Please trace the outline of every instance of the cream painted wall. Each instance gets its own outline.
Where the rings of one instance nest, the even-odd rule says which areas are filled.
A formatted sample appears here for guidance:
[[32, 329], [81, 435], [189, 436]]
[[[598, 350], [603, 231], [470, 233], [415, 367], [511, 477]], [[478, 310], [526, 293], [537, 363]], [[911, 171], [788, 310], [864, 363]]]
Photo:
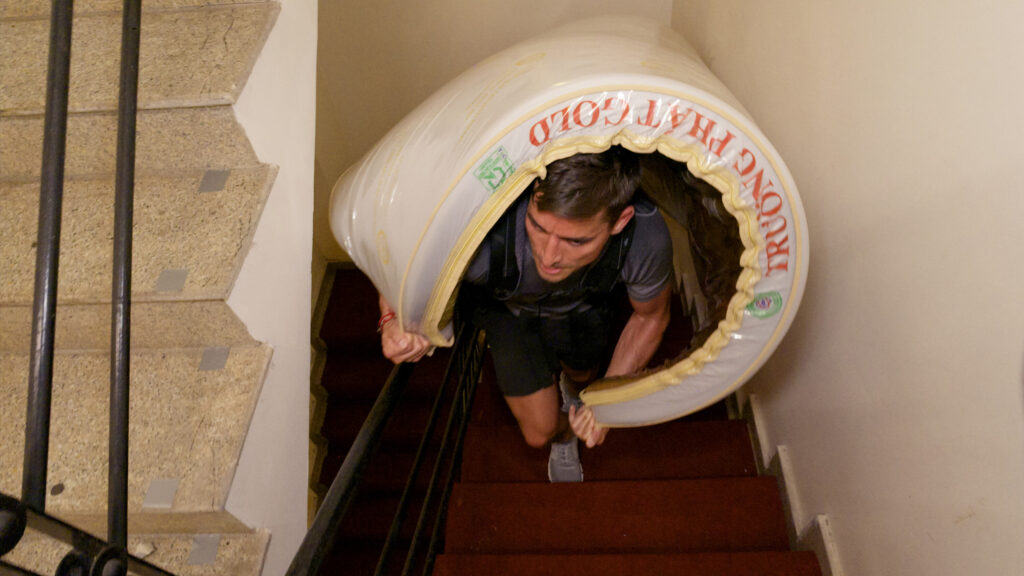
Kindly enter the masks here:
[[320, 34], [317, 103], [315, 244], [330, 261], [345, 258], [329, 231], [328, 202], [331, 187], [346, 168], [360, 159], [393, 125], [440, 87], [468, 68], [500, 50], [543, 31], [584, 16], [623, 13], [647, 16], [669, 22], [672, 0], [637, 0], [626, 4], [618, 0], [522, 0], [510, 3], [482, 2], [471, 0], [437, 0], [430, 2], [412, 2], [401, 0], [357, 0], [346, 2], [321, 1], [319, 26]]
[[801, 311], [781, 348], [747, 388], [762, 397], [771, 444], [789, 446], [804, 513], [830, 515], [845, 573], [851, 575], [1018, 576], [1024, 572], [1024, 422], [1021, 409], [1024, 374], [1024, 155], [1024, 38], [1020, 33], [1024, 3], [880, 0], [841, 3], [788, 0], [675, 0], [673, 26], [686, 34], [718, 77], [738, 96], [790, 166], [806, 206], [812, 255], [808, 283]]
[[250, 526], [270, 529], [271, 539], [262, 574], [283, 575], [306, 531], [308, 471], [311, 277], [317, 0], [288, 0], [281, 3], [281, 12], [235, 109], [261, 161], [277, 165], [280, 169], [257, 228], [253, 243], [228, 302], [245, 323], [253, 337], [272, 346], [273, 355], [228, 499], [227, 509]]

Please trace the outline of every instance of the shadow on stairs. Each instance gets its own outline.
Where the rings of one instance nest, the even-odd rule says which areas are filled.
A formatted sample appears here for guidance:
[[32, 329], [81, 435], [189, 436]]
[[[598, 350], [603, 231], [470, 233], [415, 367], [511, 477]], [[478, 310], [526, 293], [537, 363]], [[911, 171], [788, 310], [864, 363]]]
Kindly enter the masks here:
[[[722, 402], [686, 418], [650, 427], [611, 431], [604, 445], [590, 450], [580, 448], [586, 482], [578, 484], [549, 484], [546, 475], [547, 451], [527, 447], [498, 390], [488, 361], [474, 403], [459, 472], [449, 504], [443, 547], [434, 565], [433, 575], [519, 575], [598, 576], [609, 575], [820, 576], [822, 572], [813, 552], [790, 552], [783, 510], [775, 477], [758, 477], [746, 422], [730, 419]], [[381, 358], [374, 328], [376, 320], [375, 292], [358, 271], [339, 271], [322, 335], [331, 352], [323, 381], [330, 397], [324, 432], [330, 444], [321, 480], [329, 485], [347, 449], [345, 441], [355, 433], [390, 365]], [[357, 503], [339, 533], [334, 552], [321, 574], [371, 574], [411, 461], [411, 453], [446, 361], [442, 352], [416, 368], [401, 409], [390, 425]], [[403, 527], [400, 549], [385, 573], [398, 574], [415, 518], [413, 513]], [[416, 494], [422, 498], [424, 481], [418, 477]]]

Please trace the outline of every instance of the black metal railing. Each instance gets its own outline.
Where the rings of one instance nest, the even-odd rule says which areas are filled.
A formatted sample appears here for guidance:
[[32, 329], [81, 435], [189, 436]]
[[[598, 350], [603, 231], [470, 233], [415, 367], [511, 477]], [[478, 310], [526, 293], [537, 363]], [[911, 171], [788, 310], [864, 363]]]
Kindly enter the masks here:
[[[127, 506], [131, 269], [136, 121], [141, 11], [141, 0], [124, 1], [118, 123], [111, 331], [110, 424], [108, 472], [108, 539], [104, 541], [45, 513], [53, 376], [61, 222], [67, 131], [73, 0], [52, 0], [48, 71], [40, 186], [40, 199], [24, 457], [21, 500], [0, 493], [0, 558], [20, 544], [27, 527], [73, 547], [56, 568], [58, 576], [82, 574], [112, 576], [133, 572], [144, 575], [170, 575], [164, 570], [127, 554]], [[36, 574], [29, 570], [0, 560], [0, 574]]]
[[[402, 570], [403, 575], [411, 574], [419, 566], [423, 575], [430, 574], [439, 546], [448, 500], [455, 478], [472, 403], [483, 362], [484, 344], [482, 332], [468, 325], [461, 325], [442, 381], [435, 399], [387, 537], [383, 544], [374, 575], [384, 574], [389, 564], [394, 547], [407, 516], [410, 500], [426, 454], [433, 439], [443, 406], [450, 401], [448, 416], [415, 528]], [[310, 576], [318, 574], [334, 543], [335, 535], [359, 488], [363, 472], [372, 459], [382, 433], [398, 403], [398, 398], [405, 387], [412, 369], [412, 364], [398, 364], [393, 370], [361, 428], [318, 511], [311, 527], [288, 569], [287, 576]], [[448, 384], [456, 384], [449, 394]], [[429, 539], [426, 531], [431, 520]], [[421, 554], [422, 542], [428, 543]]]
[[[20, 499], [0, 493], [0, 559], [18, 546], [28, 528], [72, 547], [56, 569], [57, 576], [119, 576], [131, 572], [145, 576], [172, 576], [167, 571], [127, 553], [127, 501], [132, 239], [135, 151], [141, 0], [124, 0], [118, 121], [112, 297], [107, 541], [45, 513], [55, 339], [58, 274], [68, 112], [73, 0], [53, 0], [41, 175], [39, 217], [22, 492]], [[383, 546], [375, 574], [383, 574], [388, 567], [400, 529], [407, 518], [413, 488], [435, 433], [443, 407], [450, 401], [448, 416], [402, 573], [411, 574], [416, 568], [429, 575], [439, 547], [448, 501], [455, 478], [484, 353], [483, 335], [474, 327], [462, 325], [388, 536]], [[360, 480], [413, 369], [411, 364], [395, 366], [349, 452], [288, 571], [288, 575], [316, 575], [331, 548], [337, 529], [358, 491]], [[0, 575], [38, 575], [33, 571], [0, 560]]]

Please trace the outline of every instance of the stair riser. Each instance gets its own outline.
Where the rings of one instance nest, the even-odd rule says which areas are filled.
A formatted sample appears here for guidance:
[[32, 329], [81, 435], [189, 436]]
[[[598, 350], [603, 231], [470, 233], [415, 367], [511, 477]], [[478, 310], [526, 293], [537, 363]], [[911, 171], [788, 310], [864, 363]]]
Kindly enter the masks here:
[[[610, 432], [604, 444], [592, 450], [580, 449], [586, 480], [624, 480], [755, 476], [756, 472], [746, 424], [741, 421], [693, 422], [678, 421], [657, 426], [632, 429], [618, 429]], [[524, 441], [517, 426], [473, 426], [467, 434], [462, 463], [462, 482], [547, 482], [546, 467], [548, 451], [531, 448]]]
[[618, 555], [596, 554], [565, 556], [554, 555], [546, 556], [522, 554], [504, 556], [492, 555], [442, 555], [438, 557], [433, 576], [478, 575], [498, 576], [528, 574], [532, 576], [796, 576], [820, 576], [821, 572], [815, 557], [812, 553], [786, 552], [749, 553], [739, 553], [656, 555], [638, 554]]

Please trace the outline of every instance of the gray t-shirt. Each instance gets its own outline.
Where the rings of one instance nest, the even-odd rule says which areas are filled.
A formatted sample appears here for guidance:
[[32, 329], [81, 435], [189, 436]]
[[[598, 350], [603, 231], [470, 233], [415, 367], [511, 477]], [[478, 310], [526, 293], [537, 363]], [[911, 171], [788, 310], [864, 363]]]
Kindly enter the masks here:
[[[635, 226], [632, 243], [620, 274], [630, 299], [640, 302], [649, 301], [659, 294], [673, 278], [672, 244], [668, 229], [657, 208], [646, 202], [635, 204]], [[512, 313], [518, 315], [523, 310], [532, 310], [540, 315], [563, 315], [574, 310], [585, 310], [590, 306], [580, 298], [558, 298], [555, 294], [580, 284], [580, 275], [586, 273], [587, 269], [580, 270], [558, 283], [548, 283], [538, 275], [525, 228], [527, 201], [517, 203], [515, 216], [516, 236], [515, 252], [520, 273], [519, 286], [505, 304]], [[486, 286], [490, 264], [490, 244], [485, 240], [467, 269], [463, 281]]]

